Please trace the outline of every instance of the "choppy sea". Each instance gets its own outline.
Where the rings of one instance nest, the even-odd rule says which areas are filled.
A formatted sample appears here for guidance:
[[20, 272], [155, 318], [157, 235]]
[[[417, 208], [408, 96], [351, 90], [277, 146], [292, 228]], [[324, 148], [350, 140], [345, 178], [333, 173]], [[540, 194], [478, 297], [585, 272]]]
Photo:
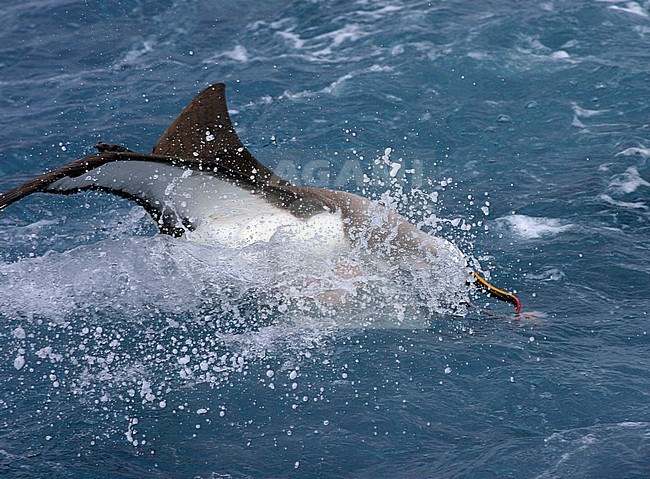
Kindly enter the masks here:
[[[343, 189], [383, 201], [427, 230], [452, 240], [501, 288], [516, 291], [535, 321], [513, 317], [508, 307], [476, 296], [476, 303], [508, 318], [492, 318], [471, 309], [466, 315], [449, 314], [403, 284], [371, 291], [349, 306], [323, 315], [297, 292], [285, 303], [291, 267], [279, 284], [277, 266], [296, 260], [278, 241], [240, 251], [221, 250], [159, 235], [143, 210], [127, 201], [92, 192], [71, 196], [33, 195], [0, 213], [0, 478], [579, 478], [642, 479], [650, 477], [650, 2], [644, 0], [505, 2], [375, 0], [371, 1], [26, 0], [0, 4], [0, 192], [90, 153], [99, 139], [147, 152], [181, 108], [208, 83], [227, 83], [228, 100], [239, 136], [260, 160], [297, 184]], [[249, 261], [260, 251], [282, 259], [273, 266]]]

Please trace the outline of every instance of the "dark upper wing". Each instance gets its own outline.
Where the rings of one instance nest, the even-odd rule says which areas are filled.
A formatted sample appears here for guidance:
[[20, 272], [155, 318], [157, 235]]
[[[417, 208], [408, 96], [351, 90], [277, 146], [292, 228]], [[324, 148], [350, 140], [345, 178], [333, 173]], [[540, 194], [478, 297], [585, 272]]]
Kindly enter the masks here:
[[336, 210], [334, 204], [325, 197], [297, 187], [267, 185], [260, 188], [232, 177], [231, 172], [222, 172], [219, 168], [199, 159], [183, 159], [166, 156], [125, 152], [105, 152], [87, 157], [48, 173], [39, 176], [4, 194], [0, 194], [0, 210], [28, 195], [38, 192], [69, 194], [87, 190], [98, 190], [114, 194], [133, 201], [144, 207], [157, 224], [162, 233], [180, 237], [187, 229], [192, 230], [201, 222], [217, 211], [223, 201], [224, 191], [231, 191], [234, 186], [242, 201], [252, 203], [254, 199], [265, 201], [278, 207], [287, 209], [300, 218], [328, 210]]
[[172, 156], [182, 158], [197, 158], [209, 163], [234, 177], [258, 187], [269, 185], [274, 186], [286, 185], [286, 182], [257, 160], [244, 146], [236, 134], [228, 113], [225, 94], [225, 84], [217, 83], [206, 88], [194, 98], [176, 118], [155, 145], [152, 152], [155, 154]]
[[165, 190], [170, 193], [169, 186], [177, 177], [181, 177], [194, 169], [198, 170], [202, 169], [200, 161], [186, 162], [176, 158], [127, 152], [105, 152], [85, 157], [77, 161], [39, 176], [4, 194], [0, 194], [0, 210], [33, 193], [41, 192], [69, 194], [87, 190], [99, 190], [114, 194], [133, 201], [144, 207], [156, 222], [161, 232], [180, 237], [189, 225], [189, 215], [179, 215], [173, 203], [173, 196], [165, 195]]
[[77, 161], [47, 173], [38, 176], [6, 193], [0, 195], [0, 210], [21, 199], [33, 193], [48, 191], [49, 186], [53, 183], [65, 177], [75, 178], [83, 174], [108, 162], [113, 161], [122, 154], [119, 153], [99, 153], [99, 154], [87, 156]]

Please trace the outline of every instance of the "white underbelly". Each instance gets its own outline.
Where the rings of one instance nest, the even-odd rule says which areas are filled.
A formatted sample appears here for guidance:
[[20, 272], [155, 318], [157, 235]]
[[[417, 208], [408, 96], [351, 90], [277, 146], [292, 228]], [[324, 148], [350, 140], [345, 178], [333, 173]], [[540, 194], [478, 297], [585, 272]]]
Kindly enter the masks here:
[[195, 230], [186, 233], [186, 239], [205, 244], [215, 244], [232, 248], [242, 248], [257, 243], [280, 242], [289, 246], [293, 245], [300, 246], [308, 245], [317, 254], [334, 254], [349, 249], [349, 242], [344, 233], [343, 224], [340, 213], [323, 213], [315, 215], [307, 219], [300, 219], [288, 212], [273, 206], [269, 205], [258, 210], [244, 212], [240, 210], [237, 215], [209, 215], [203, 219]]

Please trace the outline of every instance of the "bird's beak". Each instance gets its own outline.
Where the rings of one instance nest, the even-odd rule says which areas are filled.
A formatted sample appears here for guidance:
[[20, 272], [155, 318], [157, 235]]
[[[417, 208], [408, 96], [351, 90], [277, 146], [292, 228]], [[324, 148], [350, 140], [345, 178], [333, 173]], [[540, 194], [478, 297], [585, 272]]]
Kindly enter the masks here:
[[476, 280], [476, 284], [479, 289], [487, 295], [506, 302], [510, 303], [514, 305], [518, 314], [521, 309], [521, 305], [520, 301], [517, 296], [497, 288], [488, 282], [476, 272], [473, 272], [473, 275]]

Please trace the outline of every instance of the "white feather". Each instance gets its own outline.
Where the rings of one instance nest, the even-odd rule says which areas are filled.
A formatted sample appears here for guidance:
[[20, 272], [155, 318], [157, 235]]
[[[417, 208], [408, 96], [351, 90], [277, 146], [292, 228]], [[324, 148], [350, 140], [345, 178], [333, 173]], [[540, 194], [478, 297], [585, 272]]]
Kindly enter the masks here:
[[77, 178], [66, 177], [51, 184], [48, 189], [56, 191], [65, 191], [94, 185], [121, 191], [163, 207], [164, 211], [172, 211], [180, 218], [187, 218], [196, 228], [192, 231], [187, 231], [184, 236], [189, 240], [206, 244], [219, 244], [224, 246], [240, 248], [258, 242], [269, 242], [275, 236], [287, 242], [312, 243], [315, 251], [320, 250], [333, 252], [350, 246], [345, 236], [341, 215], [324, 212], [307, 219], [299, 219], [286, 210], [269, 203], [257, 192], [236, 186], [210, 173], [186, 169], [170, 165], [144, 161], [117, 161], [105, 164]]

